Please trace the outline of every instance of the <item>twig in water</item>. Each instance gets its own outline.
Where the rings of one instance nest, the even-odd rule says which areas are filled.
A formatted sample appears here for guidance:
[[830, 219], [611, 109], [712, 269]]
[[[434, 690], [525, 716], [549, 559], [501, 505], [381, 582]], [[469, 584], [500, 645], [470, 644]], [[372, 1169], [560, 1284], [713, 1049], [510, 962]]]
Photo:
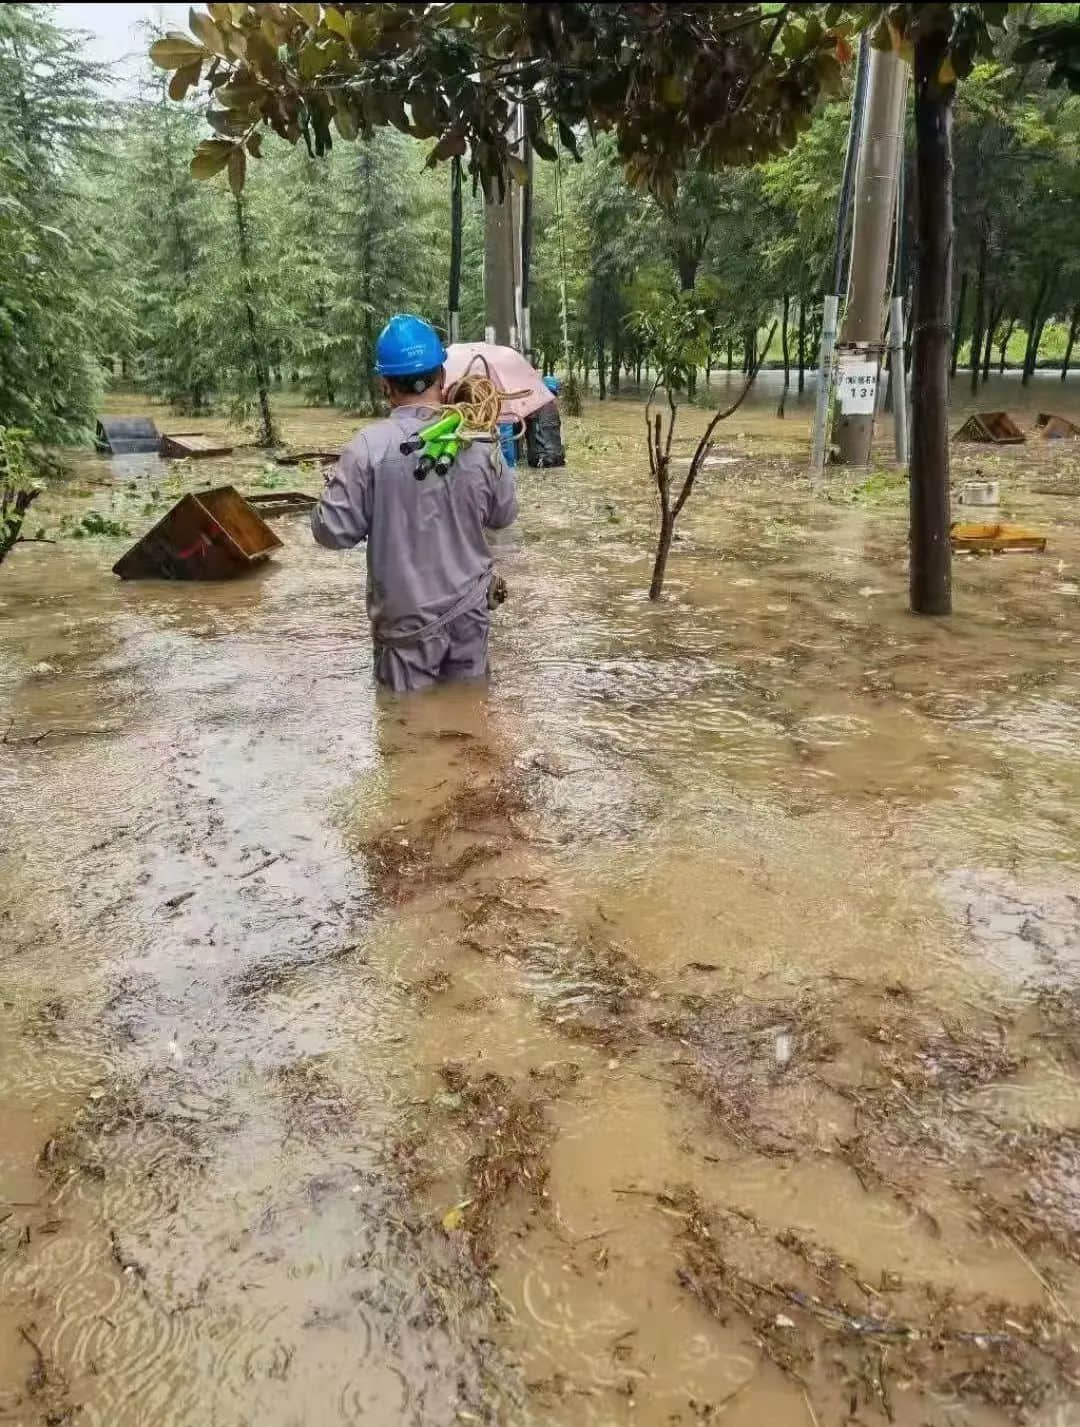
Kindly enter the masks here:
[[191, 889], [167, 899], [163, 905], [169, 909], [175, 909], [196, 895], [195, 889]]
[[[993, 1229], [998, 1232], [1020, 1260], [1041, 1285], [1063, 1319], [1073, 1325], [1077, 1324], [1077, 1319], [1029, 1257], [1008, 1233], [996, 1225], [992, 1225]], [[991, 1222], [984, 1213], [987, 1222]]]
[[813, 1426], [814, 1427], [820, 1427], [819, 1420], [814, 1409], [807, 1389], [804, 1386], [803, 1391], [804, 1401]]
[[252, 876], [274, 864], [281, 858], [281, 854], [276, 854], [267, 858], [259, 864], [239, 874], [239, 880]]
[[39, 1391], [48, 1382], [48, 1375], [46, 1359], [42, 1349], [24, 1326], [18, 1325], [18, 1333], [34, 1352], [36, 1361], [28, 1380], [28, 1390], [32, 1395]]

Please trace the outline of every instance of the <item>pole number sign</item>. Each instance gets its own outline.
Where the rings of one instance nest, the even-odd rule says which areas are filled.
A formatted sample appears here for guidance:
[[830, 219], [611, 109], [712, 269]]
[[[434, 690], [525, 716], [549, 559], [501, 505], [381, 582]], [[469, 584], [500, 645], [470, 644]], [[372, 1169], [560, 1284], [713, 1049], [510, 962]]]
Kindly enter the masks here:
[[875, 410], [878, 374], [877, 365], [874, 361], [855, 360], [846, 358], [840, 360], [838, 372], [838, 383], [841, 413], [846, 414], [873, 414]]

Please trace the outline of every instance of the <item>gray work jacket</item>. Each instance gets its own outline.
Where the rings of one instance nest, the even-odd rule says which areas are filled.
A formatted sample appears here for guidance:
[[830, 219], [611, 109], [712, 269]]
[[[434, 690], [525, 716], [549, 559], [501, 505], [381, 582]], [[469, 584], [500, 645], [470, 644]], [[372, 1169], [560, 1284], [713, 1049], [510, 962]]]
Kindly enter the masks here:
[[445, 478], [430, 472], [421, 482], [414, 477], [418, 454], [402, 455], [399, 445], [438, 417], [433, 408], [409, 405], [396, 408], [389, 418], [365, 428], [346, 446], [328, 475], [325, 490], [310, 519], [315, 540], [330, 549], [344, 549], [367, 539], [367, 606], [375, 642], [406, 643], [411, 636], [431, 632], [452, 616], [485, 605], [493, 561], [484, 530], [506, 528], [518, 516], [514, 473], [504, 465], [498, 442], [476, 442], [460, 452]]

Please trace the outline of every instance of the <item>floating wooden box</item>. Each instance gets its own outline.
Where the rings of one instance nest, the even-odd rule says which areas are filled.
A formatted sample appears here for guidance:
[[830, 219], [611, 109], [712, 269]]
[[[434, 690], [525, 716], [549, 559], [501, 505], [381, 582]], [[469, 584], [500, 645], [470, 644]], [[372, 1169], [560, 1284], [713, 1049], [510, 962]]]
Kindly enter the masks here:
[[327, 464], [337, 461], [340, 455], [340, 451], [320, 450], [307, 450], [298, 452], [285, 454], [276, 458], [276, 463], [280, 466], [294, 466], [304, 462]]
[[1045, 536], [1024, 527], [1001, 524], [957, 524], [951, 526], [950, 537], [953, 549], [959, 551], [1001, 553], [1012, 551], [1026, 551], [1041, 553], [1045, 551], [1047, 541]]
[[304, 492], [284, 491], [274, 491], [244, 495], [243, 500], [262, 516], [268, 518], [278, 515], [311, 510], [317, 503], [317, 498]]
[[226, 486], [186, 495], [114, 565], [113, 572], [124, 579], [159, 578], [182, 580], [220, 580], [234, 577], [266, 559], [270, 552], [283, 543], [233, 487]]
[[1062, 416], [1050, 413], [1038, 413], [1037, 424], [1044, 439], [1066, 439], [1080, 436], [1080, 424]]
[[166, 458], [187, 458], [200, 459], [230, 454], [234, 449], [233, 445], [225, 443], [224, 439], [205, 435], [200, 433], [171, 433], [161, 435], [160, 454]]
[[1026, 441], [1024, 433], [1005, 411], [974, 413], [955, 434], [954, 440], [985, 442], [996, 444], [1017, 444]]

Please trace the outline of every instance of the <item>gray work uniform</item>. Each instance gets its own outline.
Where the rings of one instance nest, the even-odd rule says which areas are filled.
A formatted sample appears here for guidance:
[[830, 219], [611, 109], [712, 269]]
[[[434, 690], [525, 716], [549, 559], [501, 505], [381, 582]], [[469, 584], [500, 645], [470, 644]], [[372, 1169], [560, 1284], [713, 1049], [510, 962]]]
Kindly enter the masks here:
[[400, 693], [449, 680], [486, 677], [488, 670], [488, 590], [494, 563], [484, 531], [508, 526], [518, 515], [514, 474], [504, 466], [498, 442], [475, 442], [459, 453], [445, 478], [431, 472], [420, 482], [414, 476], [419, 454], [402, 455], [400, 444], [436, 419], [439, 413], [427, 406], [401, 406], [387, 419], [364, 429], [346, 446], [328, 476], [325, 491], [310, 520], [315, 540], [330, 549], [343, 549], [367, 539], [367, 606], [374, 646], [375, 675], [378, 682]]

